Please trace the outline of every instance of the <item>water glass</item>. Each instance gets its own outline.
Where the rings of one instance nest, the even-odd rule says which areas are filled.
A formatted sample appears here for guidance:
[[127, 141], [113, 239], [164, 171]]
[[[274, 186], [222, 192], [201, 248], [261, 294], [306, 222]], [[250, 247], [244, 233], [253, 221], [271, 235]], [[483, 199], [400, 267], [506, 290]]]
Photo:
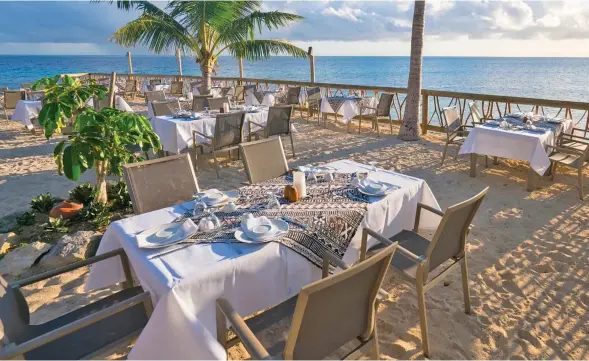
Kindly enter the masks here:
[[195, 200], [193, 212], [193, 217], [196, 217], [205, 212], [208, 208], [207, 204], [202, 200], [202, 195], [201, 193], [197, 193], [192, 196]]
[[377, 168], [378, 162], [374, 161], [370, 161], [369, 164], [371, 167], [370, 172], [369, 170], [369, 175], [376, 173], [377, 173], [378, 169]]
[[[268, 198], [267, 196], [266, 210], [279, 213], [281, 208], [281, 205], [279, 201], [277, 196], [273, 193], [272, 192], [268, 192], [267, 194]], [[278, 214], [274, 217], [274, 218], [278, 218]]]

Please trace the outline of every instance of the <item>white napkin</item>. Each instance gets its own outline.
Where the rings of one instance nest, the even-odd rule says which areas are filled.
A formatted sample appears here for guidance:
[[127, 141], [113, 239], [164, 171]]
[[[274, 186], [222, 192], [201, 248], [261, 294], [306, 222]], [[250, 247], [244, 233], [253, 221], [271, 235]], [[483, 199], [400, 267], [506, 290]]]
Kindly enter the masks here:
[[198, 227], [191, 219], [187, 219], [180, 225], [174, 223], [168, 224], [169, 228], [173, 228], [173, 233], [167, 235], [162, 225], [144, 231], [136, 235], [138, 248], [152, 248], [163, 245], [175, 243], [189, 237], [191, 235], [198, 231]]

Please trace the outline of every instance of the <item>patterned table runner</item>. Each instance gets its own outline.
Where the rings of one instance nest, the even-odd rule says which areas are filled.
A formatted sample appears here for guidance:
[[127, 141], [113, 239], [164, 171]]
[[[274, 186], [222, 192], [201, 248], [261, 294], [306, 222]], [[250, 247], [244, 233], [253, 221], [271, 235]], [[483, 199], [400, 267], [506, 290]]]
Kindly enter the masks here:
[[370, 101], [370, 98], [347, 97], [328, 97], [327, 100], [329, 104], [334, 112], [336, 114], [346, 101], [351, 101], [356, 102], [358, 107], [364, 106], [368, 106]]
[[[331, 186], [320, 177], [317, 183], [307, 184], [307, 197], [292, 204], [282, 196], [284, 188], [287, 184], [292, 184], [292, 172], [287, 175], [253, 185], [243, 187], [239, 190], [240, 196], [236, 202], [238, 208], [236, 212], [226, 213], [218, 211], [214, 213], [221, 220], [221, 228], [214, 231], [196, 233], [191, 238], [198, 243], [231, 242], [238, 242], [234, 236], [234, 232], [240, 226], [240, 218], [245, 212], [250, 212], [257, 217], [261, 216], [274, 217], [285, 216], [307, 227], [289, 222], [289, 230], [286, 236], [275, 240], [298, 253], [320, 268], [322, 268], [323, 252], [326, 248], [341, 259], [362, 221], [369, 202], [368, 197], [359, 192], [351, 183], [357, 175], [343, 174], [334, 174], [334, 180]], [[278, 199], [282, 206], [280, 210], [266, 210], [265, 205], [268, 198], [268, 192], [279, 194]], [[203, 216], [192, 217], [187, 213], [185, 218], [190, 216], [197, 225]]]

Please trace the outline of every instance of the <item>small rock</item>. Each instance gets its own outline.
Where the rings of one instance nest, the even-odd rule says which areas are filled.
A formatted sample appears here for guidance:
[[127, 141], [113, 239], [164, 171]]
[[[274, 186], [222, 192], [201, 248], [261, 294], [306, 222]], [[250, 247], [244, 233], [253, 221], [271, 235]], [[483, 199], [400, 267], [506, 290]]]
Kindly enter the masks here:
[[78, 231], [70, 235], [65, 235], [57, 241], [56, 245], [41, 259], [40, 264], [45, 268], [55, 268], [70, 264], [84, 259], [88, 257], [87, 253], [91, 253], [93, 247], [91, 245], [97, 241], [93, 240], [98, 233], [91, 231]]
[[36, 263], [37, 259], [45, 253], [49, 251], [52, 245], [38, 241], [28, 244], [27, 244], [8, 252], [0, 262], [0, 275], [4, 276], [6, 275], [15, 276], [19, 274], [24, 270], [30, 267]]
[[0, 234], [0, 254], [4, 254], [8, 252], [8, 250], [18, 244], [18, 236], [13, 232], [8, 233]]

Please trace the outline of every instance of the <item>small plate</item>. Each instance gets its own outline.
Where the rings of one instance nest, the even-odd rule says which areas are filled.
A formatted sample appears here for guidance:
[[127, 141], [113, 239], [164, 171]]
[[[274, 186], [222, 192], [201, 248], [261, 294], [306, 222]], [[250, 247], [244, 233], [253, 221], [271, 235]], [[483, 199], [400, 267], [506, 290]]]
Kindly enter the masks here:
[[380, 183], [386, 186], [386, 187], [387, 188], [382, 191], [378, 192], [371, 192], [367, 190], [365, 190], [362, 186], [358, 186], [357, 188], [360, 193], [370, 196], [383, 196], [387, 195], [396, 190], [400, 188], [401, 187], [385, 182], [379, 182], [379, 184]]
[[220, 203], [224, 201], [228, 198], [226, 194], [224, 192], [216, 190], [217, 189], [210, 189], [212, 190], [205, 191], [203, 196], [202, 199], [207, 205], [212, 205]]
[[184, 223], [169, 223], [146, 230], [142, 232], [137, 236], [142, 238], [137, 240], [138, 247], [149, 249], [166, 247], [181, 242], [198, 229], [193, 225], [186, 227], [185, 228]]
[[271, 219], [270, 222], [277, 228], [277, 232], [270, 237], [264, 237], [257, 239], [252, 239], [247, 236], [244, 231], [240, 228], [236, 230], [234, 235], [237, 240], [244, 243], [257, 244], [270, 242], [286, 234], [289, 228], [288, 223], [282, 220], [278, 219]]

